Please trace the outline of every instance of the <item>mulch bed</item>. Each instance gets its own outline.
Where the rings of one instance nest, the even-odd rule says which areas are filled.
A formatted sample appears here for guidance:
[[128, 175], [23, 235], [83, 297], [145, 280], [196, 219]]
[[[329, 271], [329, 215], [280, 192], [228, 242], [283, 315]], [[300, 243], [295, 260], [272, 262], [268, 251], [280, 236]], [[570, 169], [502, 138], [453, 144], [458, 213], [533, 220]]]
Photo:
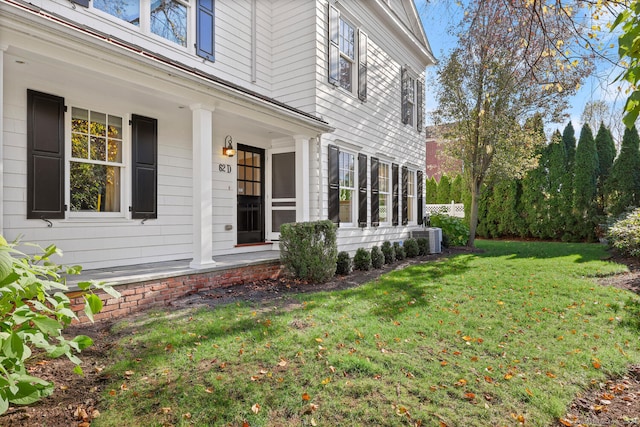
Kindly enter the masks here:
[[[84, 376], [73, 374], [73, 364], [66, 359], [44, 360], [35, 360], [29, 370], [35, 375], [54, 382], [56, 386], [55, 394], [29, 407], [11, 407], [8, 412], [0, 416], [0, 425], [10, 427], [66, 427], [70, 426], [89, 427], [94, 417], [99, 416], [100, 397], [109, 379], [103, 372], [108, 360], [106, 356], [114, 343], [119, 337], [111, 331], [112, 322], [105, 321], [90, 325], [73, 326], [66, 331], [70, 336], [81, 334], [92, 336], [95, 344], [82, 352]], [[366, 272], [356, 271], [347, 276], [339, 276], [323, 285], [288, 279], [281, 279], [242, 283], [228, 288], [212, 290], [188, 296], [172, 302], [171, 307], [178, 309], [200, 306], [215, 307], [219, 305], [243, 301], [258, 305], [288, 305], [291, 295], [296, 294], [338, 290], [352, 288], [372, 280], [384, 273], [411, 265], [457, 254], [469, 252], [467, 248], [452, 248], [441, 254], [400, 261], [381, 269]], [[557, 426], [640, 426], [640, 364], [631, 367], [627, 375], [601, 383], [577, 397], [571, 405], [566, 416], [558, 422]], [[603, 285], [614, 286], [640, 293], [640, 260], [615, 257], [616, 262], [627, 264], [631, 272], [600, 280]], [[132, 316], [145, 316], [144, 312]]]

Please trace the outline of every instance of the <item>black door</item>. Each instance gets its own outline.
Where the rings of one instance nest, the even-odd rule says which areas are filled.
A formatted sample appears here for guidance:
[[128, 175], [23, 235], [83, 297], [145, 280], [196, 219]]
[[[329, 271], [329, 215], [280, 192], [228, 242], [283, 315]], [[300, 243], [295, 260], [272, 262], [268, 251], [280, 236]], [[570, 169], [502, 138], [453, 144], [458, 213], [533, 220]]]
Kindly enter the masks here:
[[237, 168], [238, 172], [237, 183], [238, 189], [237, 198], [238, 228], [237, 243], [242, 244], [259, 243], [264, 241], [264, 150], [239, 144], [237, 153], [238, 157], [238, 163]]

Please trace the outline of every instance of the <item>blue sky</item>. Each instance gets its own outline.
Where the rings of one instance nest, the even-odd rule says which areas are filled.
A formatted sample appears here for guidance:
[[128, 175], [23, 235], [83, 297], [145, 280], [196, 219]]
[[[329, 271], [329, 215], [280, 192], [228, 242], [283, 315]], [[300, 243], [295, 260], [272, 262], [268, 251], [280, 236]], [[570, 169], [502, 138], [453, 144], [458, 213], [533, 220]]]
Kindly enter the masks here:
[[[448, 34], [448, 29], [461, 19], [463, 11], [456, 0], [414, 0], [419, 13], [433, 52], [437, 59], [441, 61], [445, 59], [449, 51], [456, 46], [456, 37]], [[570, 101], [571, 108], [566, 113], [570, 116], [563, 123], [550, 125], [548, 130], [552, 131], [558, 128], [562, 130], [570, 118], [577, 131], [582, 125], [580, 118], [585, 105], [588, 101], [603, 100], [609, 103], [611, 110], [619, 113], [624, 105], [625, 96], [618, 83], [613, 82], [618, 72], [609, 65], [602, 64], [598, 66], [597, 75], [586, 80], [579, 91]], [[427, 124], [432, 124], [428, 113], [436, 107], [434, 96], [435, 75], [436, 67], [429, 67], [427, 71], [426, 85], [427, 91], [426, 98]], [[616, 37], [606, 34], [610, 39], [608, 43], [616, 43]], [[618, 132], [613, 129], [616, 140]], [[612, 51], [617, 52], [617, 44]]]

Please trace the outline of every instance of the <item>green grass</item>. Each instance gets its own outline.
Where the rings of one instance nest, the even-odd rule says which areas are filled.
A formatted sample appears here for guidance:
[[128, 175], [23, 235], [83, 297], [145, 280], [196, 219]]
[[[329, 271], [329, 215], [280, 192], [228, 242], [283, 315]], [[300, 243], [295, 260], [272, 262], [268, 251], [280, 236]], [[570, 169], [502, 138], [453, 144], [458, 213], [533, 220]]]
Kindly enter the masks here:
[[239, 304], [212, 310], [149, 313], [144, 319], [116, 325], [124, 335], [110, 356], [112, 381], [105, 392], [101, 414], [93, 426], [129, 426], [172, 425], [259, 426], [433, 426], [442, 422], [449, 426], [517, 426], [520, 415], [528, 425], [548, 425], [563, 414], [576, 393], [609, 376], [624, 373], [627, 366], [640, 360], [638, 332], [623, 326], [625, 311], [620, 309], [631, 293], [597, 285], [593, 277], [623, 272], [627, 267], [600, 260], [607, 255], [601, 245], [479, 241], [477, 246], [485, 251], [407, 268], [352, 290], [293, 297], [280, 307], [254, 307]]

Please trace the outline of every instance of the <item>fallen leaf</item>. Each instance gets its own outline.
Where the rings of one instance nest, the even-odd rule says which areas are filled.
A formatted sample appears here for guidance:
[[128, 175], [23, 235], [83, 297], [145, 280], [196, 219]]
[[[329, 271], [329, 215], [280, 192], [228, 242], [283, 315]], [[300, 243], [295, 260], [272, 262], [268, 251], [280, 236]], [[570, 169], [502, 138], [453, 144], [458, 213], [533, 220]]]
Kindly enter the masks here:
[[474, 393], [468, 392], [466, 393], [464, 394], [466, 395], [464, 395], [466, 399], [471, 400], [475, 399], [475, 397], [476, 397]]
[[551, 372], [546, 372], [546, 375], [550, 378], [556, 378], [556, 375]]
[[283, 359], [278, 363], [278, 366], [283, 367], [285, 367], [287, 365], [287, 361]]
[[507, 380], [511, 380], [509, 379], [513, 378], [513, 374], [509, 372], [506, 375], [505, 373], [504, 379]]
[[209, 387], [210, 388], [206, 388], [205, 391], [205, 392], [210, 394], [213, 393], [213, 389]]
[[171, 413], [172, 410], [171, 407], [163, 407], [162, 406], [161, 411], [163, 414], [167, 414]]
[[574, 424], [570, 421], [563, 418], [560, 418], [559, 421], [561, 424], [567, 427], [572, 427], [573, 425]]
[[331, 382], [331, 378], [329, 377], [328, 377], [323, 380], [322, 380], [321, 384], [324, 385], [325, 385]]
[[306, 393], [305, 392], [302, 396], [302, 400], [306, 401], [310, 400], [310, 396]]
[[323, 339], [321, 338], [316, 338], [315, 341], [319, 343], [323, 342]]
[[463, 379], [459, 379], [454, 385], [454, 386], [459, 387], [465, 386], [467, 384], [467, 380]]
[[526, 393], [531, 396], [533, 396], [533, 392], [530, 389], [526, 388], [525, 389]]
[[181, 416], [185, 419], [187, 419], [187, 420], [192, 418], [192, 415], [188, 412], [184, 414]]
[[243, 422], [242, 426], [245, 427], [250, 427], [249, 423], [247, 421], [243, 421]]
[[261, 406], [257, 403], [251, 407], [252, 412], [255, 412], [253, 413], [258, 414], [260, 410]]
[[594, 359], [592, 363], [593, 367], [596, 369], [600, 369], [601, 367], [601, 365], [598, 359]]

